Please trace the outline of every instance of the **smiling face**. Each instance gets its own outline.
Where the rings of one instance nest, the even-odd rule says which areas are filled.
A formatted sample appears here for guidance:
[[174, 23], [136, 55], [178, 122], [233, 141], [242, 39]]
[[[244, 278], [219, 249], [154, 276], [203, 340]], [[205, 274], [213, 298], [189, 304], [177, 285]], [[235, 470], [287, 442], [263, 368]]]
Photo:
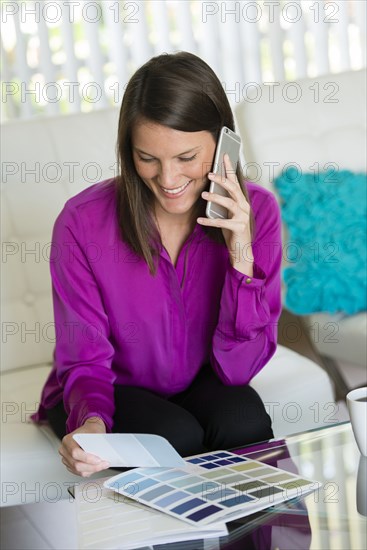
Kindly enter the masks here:
[[132, 142], [133, 158], [136, 170], [142, 180], [155, 196], [155, 212], [157, 219], [168, 227], [181, 226], [186, 226], [192, 222], [191, 216], [195, 204], [208, 183], [207, 175], [212, 166], [216, 144], [213, 137], [208, 131], [192, 132], [178, 131], [151, 121], [143, 120], [134, 126], [132, 134]]

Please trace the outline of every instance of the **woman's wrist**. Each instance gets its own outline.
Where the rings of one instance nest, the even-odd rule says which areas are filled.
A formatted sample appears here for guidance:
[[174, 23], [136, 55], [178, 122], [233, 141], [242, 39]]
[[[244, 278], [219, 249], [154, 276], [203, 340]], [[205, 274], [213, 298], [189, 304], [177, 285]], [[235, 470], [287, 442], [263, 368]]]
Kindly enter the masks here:
[[253, 261], [244, 261], [242, 262], [231, 262], [232, 267], [241, 273], [248, 276], [249, 277], [253, 277], [253, 272], [254, 274], [253, 267]]
[[250, 238], [249, 238], [246, 244], [242, 246], [237, 246], [235, 254], [230, 254], [230, 262], [233, 268], [234, 268], [241, 273], [247, 275], [251, 277], [253, 276], [253, 271], [254, 257], [252, 248], [252, 244]]

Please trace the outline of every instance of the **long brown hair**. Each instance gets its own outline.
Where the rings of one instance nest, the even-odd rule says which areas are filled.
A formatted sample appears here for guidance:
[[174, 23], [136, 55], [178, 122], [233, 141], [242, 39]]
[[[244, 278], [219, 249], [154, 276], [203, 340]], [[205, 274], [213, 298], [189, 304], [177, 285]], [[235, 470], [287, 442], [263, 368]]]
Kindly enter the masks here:
[[[117, 215], [122, 238], [140, 257], [144, 258], [152, 275], [156, 274], [155, 258], [159, 259], [159, 249], [162, 244], [159, 232], [154, 220], [154, 195], [137, 174], [132, 156], [132, 129], [139, 120], [146, 119], [173, 129], [186, 132], [209, 131], [216, 142], [223, 125], [235, 131], [233, 115], [227, 97], [219, 80], [213, 71], [202, 59], [188, 52], [179, 52], [174, 54], [163, 54], [152, 58], [135, 72], [128, 84], [124, 94], [119, 117], [117, 150], [119, 174], [116, 179], [117, 189]], [[201, 226], [212, 240], [225, 244], [221, 228]], [[206, 201], [200, 197], [195, 206], [195, 216], [205, 216]], [[245, 181], [239, 163], [236, 173], [239, 182]], [[247, 188], [242, 184], [243, 193], [248, 201]], [[253, 221], [251, 216], [250, 223], [252, 229]]]

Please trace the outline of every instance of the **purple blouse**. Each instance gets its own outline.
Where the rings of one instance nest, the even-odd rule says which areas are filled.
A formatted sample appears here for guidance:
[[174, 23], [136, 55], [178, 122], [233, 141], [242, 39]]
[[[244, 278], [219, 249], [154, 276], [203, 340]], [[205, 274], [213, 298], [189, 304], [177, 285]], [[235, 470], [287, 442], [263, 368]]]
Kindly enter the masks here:
[[43, 389], [39, 411], [32, 417], [36, 421], [46, 420], [45, 409], [51, 408], [63, 399], [68, 418], [66, 427], [69, 432], [82, 425], [88, 417], [99, 416], [104, 420], [108, 431], [112, 430], [114, 409], [114, 384], [138, 386], [168, 397], [183, 391], [190, 385], [204, 363], [210, 362], [217, 376], [226, 385], [246, 385], [272, 357], [276, 349], [278, 320], [281, 312], [280, 271], [282, 253], [280, 212], [275, 197], [265, 189], [247, 181], [247, 187], [256, 227], [253, 243], [254, 273], [250, 278], [231, 266], [227, 246], [212, 241], [198, 223], [179, 253], [176, 268], [172, 263], [166, 249], [162, 246], [156, 277], [152, 276], [145, 261], [136, 255], [120, 237], [117, 221], [115, 179], [110, 179], [93, 185], [67, 201], [54, 225], [50, 263], [52, 281], [56, 339], [53, 367]]

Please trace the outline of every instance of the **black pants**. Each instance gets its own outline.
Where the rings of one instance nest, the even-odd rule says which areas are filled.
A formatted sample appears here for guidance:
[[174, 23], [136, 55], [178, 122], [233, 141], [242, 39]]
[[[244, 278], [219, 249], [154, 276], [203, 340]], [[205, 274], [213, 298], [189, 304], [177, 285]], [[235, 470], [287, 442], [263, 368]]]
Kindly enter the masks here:
[[[269, 439], [273, 437], [270, 419], [258, 394], [249, 386], [224, 386], [213, 372], [210, 366], [205, 365], [190, 387], [183, 392], [168, 399], [163, 398], [153, 392], [136, 387], [115, 385], [115, 409], [113, 433], [150, 433], [164, 436], [183, 457], [217, 449], [229, 449]], [[66, 433], [66, 421], [67, 417], [62, 401], [52, 409], [47, 411], [49, 423], [60, 440]]]

